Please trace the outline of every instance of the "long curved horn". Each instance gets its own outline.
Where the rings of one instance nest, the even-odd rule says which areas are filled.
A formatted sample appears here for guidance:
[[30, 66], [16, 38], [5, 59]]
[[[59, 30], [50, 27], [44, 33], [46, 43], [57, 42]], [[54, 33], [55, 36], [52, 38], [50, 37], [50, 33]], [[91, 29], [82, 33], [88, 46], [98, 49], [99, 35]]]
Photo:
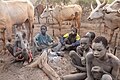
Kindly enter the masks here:
[[119, 8], [118, 13], [120, 13], [120, 9]]
[[101, 5], [101, 2], [98, 0], [96, 0], [97, 5]]
[[114, 5], [115, 3], [120, 2], [120, 0], [116, 0], [112, 2], [109, 6], [110, 7]]
[[94, 2], [91, 2], [91, 9], [94, 10], [92, 3]]
[[108, 0], [104, 0], [104, 1], [100, 6], [101, 9], [103, 7], [107, 4]]

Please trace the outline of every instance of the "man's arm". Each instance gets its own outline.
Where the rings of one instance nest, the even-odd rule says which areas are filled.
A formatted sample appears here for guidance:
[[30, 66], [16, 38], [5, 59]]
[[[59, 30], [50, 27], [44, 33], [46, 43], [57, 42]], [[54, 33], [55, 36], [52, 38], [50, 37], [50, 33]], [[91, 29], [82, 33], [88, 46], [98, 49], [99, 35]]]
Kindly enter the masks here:
[[87, 74], [87, 79], [85, 80], [94, 80], [94, 79], [91, 72], [92, 66], [92, 60], [93, 56], [92, 58], [93, 54], [94, 53], [88, 53], [86, 56], [86, 62]]
[[86, 67], [82, 67], [75, 65], [71, 60], [71, 64], [76, 68], [82, 71], [86, 71]]
[[63, 45], [65, 45], [65, 42], [68, 40], [69, 34], [67, 33], [63, 35], [60, 39], [60, 43]]
[[79, 46], [80, 44], [80, 37], [77, 33], [76, 38], [76, 42], [72, 43], [72, 46]]
[[51, 36], [50, 35], [46, 35], [48, 36], [48, 42], [51, 42], [49, 43], [53, 42], [53, 40]]
[[114, 80], [118, 80], [119, 71], [120, 65], [120, 61], [116, 56], [114, 60], [113, 58], [113, 62], [112, 60], [113, 64], [112, 73], [111, 73], [113, 77]]
[[72, 43], [72, 46], [79, 46], [80, 45], [80, 41], [78, 40], [74, 43]]
[[38, 42], [39, 32], [33, 39], [35, 46], [38, 47]]

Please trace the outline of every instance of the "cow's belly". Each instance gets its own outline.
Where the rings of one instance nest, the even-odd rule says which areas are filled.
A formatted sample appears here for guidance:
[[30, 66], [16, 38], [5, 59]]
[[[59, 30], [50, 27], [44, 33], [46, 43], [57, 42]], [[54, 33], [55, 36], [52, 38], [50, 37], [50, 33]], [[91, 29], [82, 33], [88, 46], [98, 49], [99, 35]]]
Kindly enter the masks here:
[[27, 18], [28, 20], [28, 9], [26, 5], [28, 4], [24, 5], [26, 4], [20, 4], [22, 3], [18, 4], [17, 4], [13, 6], [10, 4], [6, 6], [10, 6], [7, 8], [8, 10], [6, 14], [8, 14], [12, 23], [15, 24], [17, 24], [22, 23], [26, 21]]
[[69, 10], [63, 11], [61, 14], [62, 19], [65, 20], [73, 20], [75, 17], [75, 13], [80, 11], [76, 11], [72, 9]]
[[28, 15], [24, 16], [23, 14], [23, 16], [19, 15], [17, 17], [13, 16], [11, 16], [11, 20], [13, 24], [19, 24], [23, 23], [28, 19]]

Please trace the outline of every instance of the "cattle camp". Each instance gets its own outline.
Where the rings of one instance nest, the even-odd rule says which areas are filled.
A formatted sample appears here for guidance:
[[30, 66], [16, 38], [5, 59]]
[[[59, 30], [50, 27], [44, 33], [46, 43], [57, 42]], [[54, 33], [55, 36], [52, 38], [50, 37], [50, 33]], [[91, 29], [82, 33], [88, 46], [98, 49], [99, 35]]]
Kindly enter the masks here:
[[120, 0], [0, 0], [0, 80], [120, 80]]

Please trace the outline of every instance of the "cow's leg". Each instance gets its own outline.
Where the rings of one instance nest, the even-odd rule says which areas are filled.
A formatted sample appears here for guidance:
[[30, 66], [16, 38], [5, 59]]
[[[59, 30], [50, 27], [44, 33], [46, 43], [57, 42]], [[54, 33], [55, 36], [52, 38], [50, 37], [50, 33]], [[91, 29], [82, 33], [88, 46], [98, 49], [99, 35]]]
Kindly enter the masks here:
[[33, 31], [34, 25], [33, 24], [33, 20], [31, 20], [29, 24], [29, 36], [30, 34], [29, 39], [31, 39], [31, 46], [33, 42], [33, 41], [32, 37], [33, 39]]
[[110, 34], [109, 45], [111, 43], [114, 32], [114, 30], [111, 30]]
[[80, 19], [78, 19], [76, 20], [77, 24], [78, 28], [77, 26], [78, 30], [79, 35], [80, 33], [80, 27], [81, 23], [80, 25]]
[[58, 22], [59, 26], [60, 35], [61, 37], [61, 31], [62, 23], [60, 22]]
[[1, 37], [2, 35], [1, 39], [3, 43], [2, 50], [1, 48], [0, 53], [4, 50], [5, 43], [4, 45], [5, 40], [3, 38], [3, 33], [1, 33]]
[[25, 24], [25, 26], [27, 30], [27, 39], [29, 43], [30, 41], [30, 30], [28, 21], [26, 21]]
[[5, 40], [6, 42], [5, 37], [5, 29], [3, 32], [3, 50], [6, 51], [6, 46], [5, 48], [6, 44]]
[[104, 33], [107, 34], [107, 27], [108, 26], [104, 25]]
[[0, 49], [0, 53], [3, 49], [4, 50], [4, 54], [6, 50], [6, 46], [5, 48], [6, 44], [5, 40], [6, 42], [5, 37], [5, 32], [6, 28], [3, 28], [1, 33], [2, 37], [1, 39], [3, 43], [3, 46], [1, 50]]
[[13, 27], [11, 23], [12, 22], [10, 22], [6, 24], [6, 35], [5, 35], [7, 39], [8, 42], [12, 40], [13, 39], [13, 35], [12, 28]]
[[40, 17], [39, 19], [40, 15], [38, 11], [37, 9], [37, 13], [38, 17], [37, 15], [38, 19], [38, 23], [40, 24]]

